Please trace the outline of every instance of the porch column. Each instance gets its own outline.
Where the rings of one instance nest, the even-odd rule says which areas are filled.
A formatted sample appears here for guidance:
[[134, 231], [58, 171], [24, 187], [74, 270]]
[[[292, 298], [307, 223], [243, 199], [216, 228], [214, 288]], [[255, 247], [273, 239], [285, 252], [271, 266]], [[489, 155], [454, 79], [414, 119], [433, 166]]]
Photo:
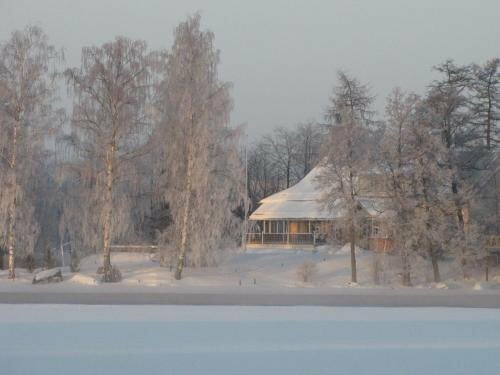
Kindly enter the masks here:
[[289, 243], [289, 222], [288, 220], [284, 220], [284, 230], [286, 234], [287, 242], [288, 245]]
[[264, 235], [266, 231], [266, 220], [264, 220], [263, 223], [263, 228], [261, 234], [261, 244], [265, 243], [264, 242]]

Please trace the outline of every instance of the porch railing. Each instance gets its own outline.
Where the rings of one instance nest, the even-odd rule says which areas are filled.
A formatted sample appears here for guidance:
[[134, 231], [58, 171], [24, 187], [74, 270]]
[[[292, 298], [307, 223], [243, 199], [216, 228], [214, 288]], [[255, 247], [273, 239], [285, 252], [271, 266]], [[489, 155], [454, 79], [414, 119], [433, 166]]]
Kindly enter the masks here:
[[248, 244], [277, 244], [288, 245], [286, 244], [295, 245], [315, 245], [320, 244], [324, 242], [324, 236], [314, 233], [247, 233], [246, 239]]

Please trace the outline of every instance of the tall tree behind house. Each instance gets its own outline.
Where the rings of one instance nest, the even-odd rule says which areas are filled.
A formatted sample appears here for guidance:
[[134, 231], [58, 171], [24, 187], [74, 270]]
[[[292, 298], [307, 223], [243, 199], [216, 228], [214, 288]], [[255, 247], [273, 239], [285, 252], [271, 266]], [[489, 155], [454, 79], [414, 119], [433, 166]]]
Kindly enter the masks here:
[[321, 145], [326, 133], [324, 127], [315, 122], [310, 121], [306, 123], [297, 125], [291, 129], [279, 128], [254, 143], [250, 148], [248, 155], [248, 188], [251, 201], [251, 208], [255, 209], [261, 199], [295, 184], [314, 168], [319, 161]]
[[275, 129], [273, 133], [264, 137], [264, 143], [268, 150], [268, 154], [270, 157], [270, 161], [274, 168], [279, 173], [279, 177], [283, 182], [283, 187], [288, 188], [298, 180], [296, 175], [295, 166], [295, 159], [297, 151], [297, 145], [295, 131], [280, 127]]

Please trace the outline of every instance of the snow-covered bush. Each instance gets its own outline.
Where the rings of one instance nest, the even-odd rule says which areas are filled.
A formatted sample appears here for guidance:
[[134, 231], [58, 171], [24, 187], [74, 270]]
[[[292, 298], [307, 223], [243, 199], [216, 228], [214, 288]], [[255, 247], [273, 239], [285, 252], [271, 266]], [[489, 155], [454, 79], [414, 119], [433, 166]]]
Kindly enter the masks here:
[[298, 279], [302, 282], [307, 283], [311, 282], [312, 280], [316, 275], [318, 270], [316, 264], [313, 262], [307, 261], [303, 263], [297, 268], [297, 275]]
[[54, 269], [50, 269], [39, 272], [35, 274], [32, 282], [33, 284], [46, 283], [54, 283], [63, 281], [63, 278], [61, 270], [56, 268], [52, 268]]

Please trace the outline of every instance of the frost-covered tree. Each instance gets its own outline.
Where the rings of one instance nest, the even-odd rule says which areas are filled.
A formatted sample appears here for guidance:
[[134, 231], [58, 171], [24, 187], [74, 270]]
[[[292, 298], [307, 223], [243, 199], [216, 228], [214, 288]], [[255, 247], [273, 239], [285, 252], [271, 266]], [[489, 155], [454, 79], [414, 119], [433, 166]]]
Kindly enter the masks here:
[[[471, 114], [469, 110], [470, 101], [467, 94], [471, 83], [471, 66], [457, 66], [452, 60], [448, 60], [434, 69], [442, 75], [441, 79], [435, 80], [431, 85], [426, 101], [426, 105], [432, 112], [432, 128], [440, 133], [441, 139], [446, 151], [442, 161], [443, 167], [443, 173], [449, 173], [451, 177], [449, 186], [453, 199], [457, 221], [457, 235], [461, 238], [461, 242], [465, 242], [465, 224], [464, 213], [466, 198], [466, 187], [460, 171], [473, 166], [475, 162], [475, 156], [471, 154], [469, 158], [462, 158], [464, 151], [473, 146], [476, 139], [476, 133], [474, 128], [470, 126]], [[462, 267], [465, 267], [465, 256], [462, 260]]]
[[161, 87], [160, 111], [163, 116], [154, 137], [160, 140], [157, 161], [163, 165], [157, 170], [162, 170], [160, 186], [164, 188], [164, 199], [169, 205], [173, 221], [172, 225], [163, 234], [161, 244], [175, 253], [176, 261], [175, 278], [180, 280], [185, 262], [198, 267], [212, 263], [214, 251], [221, 246], [225, 232], [234, 230], [235, 218], [232, 210], [240, 204], [243, 179], [239, 151], [237, 144], [238, 132], [229, 128], [229, 116], [232, 104], [229, 92], [230, 85], [219, 80], [218, 73], [219, 53], [214, 48], [214, 34], [200, 29], [200, 16], [196, 14], [180, 24], [175, 30], [173, 47], [168, 56], [166, 68], [166, 77]]
[[113, 277], [110, 255], [111, 242], [130, 227], [130, 221], [128, 217], [129, 197], [116, 191], [119, 182], [125, 178], [131, 161], [148, 151], [147, 141], [150, 118], [148, 108], [149, 100], [153, 87], [154, 69], [157, 65], [157, 53], [148, 53], [146, 43], [142, 41], [135, 41], [122, 37], [118, 37], [113, 41], [100, 46], [87, 47], [82, 49], [82, 64], [80, 68], [68, 69], [65, 74], [75, 99], [73, 104], [72, 125], [73, 133], [68, 139], [75, 151], [77, 158], [75, 165], [80, 162], [82, 168], [89, 170], [91, 193], [98, 202], [98, 212], [94, 212], [92, 220], [98, 220], [98, 232], [92, 234], [99, 240], [103, 255], [103, 280], [112, 281]]
[[385, 191], [390, 201], [388, 207], [393, 214], [389, 218], [392, 237], [396, 250], [400, 253], [402, 268], [402, 283], [406, 286], [411, 286], [411, 271], [412, 255], [415, 249], [415, 239], [412, 219], [415, 214], [415, 199], [412, 180], [413, 170], [413, 163], [417, 154], [413, 142], [411, 128], [416, 126], [416, 114], [419, 98], [415, 95], [407, 94], [397, 87], [387, 99], [386, 112], [387, 122], [383, 140], [379, 154], [380, 169], [384, 175], [385, 185]]
[[322, 198], [323, 204], [328, 208], [342, 205], [346, 212], [345, 218], [351, 249], [351, 282], [357, 282], [357, 274], [355, 250], [356, 246], [356, 233], [362, 225], [361, 221], [363, 215], [359, 198], [359, 177], [370, 169], [373, 161], [370, 157], [370, 148], [374, 142], [374, 135], [371, 127], [370, 118], [372, 113], [370, 107], [373, 101], [372, 97], [367, 86], [362, 84], [356, 79], [343, 72], [338, 72], [338, 85], [335, 89], [326, 117], [332, 124], [329, 135], [325, 141], [321, 174], [320, 172], [317, 183], [325, 193]]
[[32, 253], [38, 230], [37, 225], [33, 220], [34, 204], [30, 196], [33, 179], [33, 161], [42, 150], [46, 136], [60, 124], [60, 111], [53, 110], [56, 91], [57, 67], [63, 56], [48, 42], [48, 38], [39, 27], [26, 27], [25, 29], [12, 33], [10, 38], [0, 46], [0, 119], [0, 167], [2, 171], [0, 176], [2, 191], [0, 206], [7, 211], [6, 222], [1, 225], [9, 255], [9, 278], [15, 278], [15, 261], [17, 250], [22, 249]]
[[417, 109], [415, 125], [410, 128], [412, 140], [414, 162], [411, 167], [411, 171], [415, 194], [416, 208], [412, 220], [413, 232], [418, 240], [417, 245], [424, 255], [430, 258], [435, 282], [441, 281], [439, 267], [439, 261], [444, 251], [449, 250], [448, 244], [453, 235], [457, 233], [455, 210], [455, 201], [451, 192], [447, 189], [453, 178], [453, 173], [449, 168], [445, 167], [448, 156], [448, 150], [442, 142], [440, 135], [434, 132], [435, 122], [439, 119], [433, 111], [428, 108], [425, 103]]

